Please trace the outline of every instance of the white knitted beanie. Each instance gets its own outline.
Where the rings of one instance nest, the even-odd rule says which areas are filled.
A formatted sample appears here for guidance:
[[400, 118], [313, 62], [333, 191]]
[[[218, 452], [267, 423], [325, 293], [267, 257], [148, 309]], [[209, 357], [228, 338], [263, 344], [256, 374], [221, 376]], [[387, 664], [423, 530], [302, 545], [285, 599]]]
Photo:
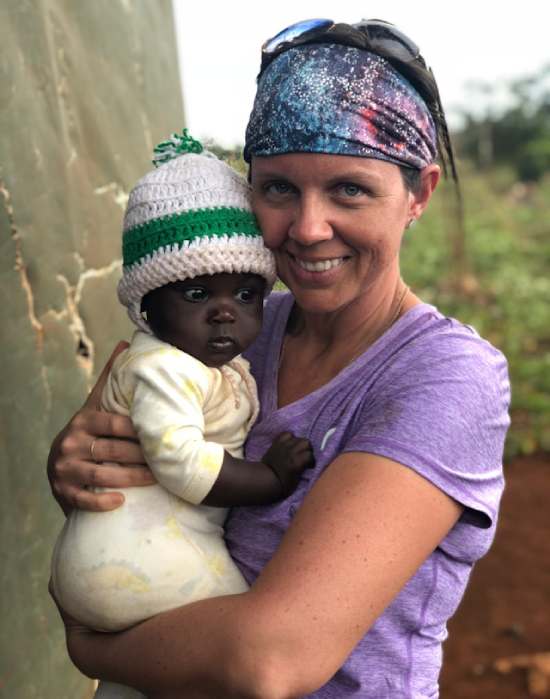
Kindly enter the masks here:
[[219, 273], [253, 273], [265, 277], [269, 289], [275, 281], [275, 263], [272, 253], [265, 247], [250, 204], [250, 187], [244, 178], [214, 155], [204, 150], [199, 142], [191, 138], [184, 128], [182, 136], [175, 135], [155, 148], [154, 164], [159, 166], [144, 176], [130, 193], [123, 226], [123, 276], [118, 285], [119, 300], [127, 307], [129, 316], [138, 327], [146, 332], [152, 332], [141, 313], [141, 299], [150, 291], [175, 281]]

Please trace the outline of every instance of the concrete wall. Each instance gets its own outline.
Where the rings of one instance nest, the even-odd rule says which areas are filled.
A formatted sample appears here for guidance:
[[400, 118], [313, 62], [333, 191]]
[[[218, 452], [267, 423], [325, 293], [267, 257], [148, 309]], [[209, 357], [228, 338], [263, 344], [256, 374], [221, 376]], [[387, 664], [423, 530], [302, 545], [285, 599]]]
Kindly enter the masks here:
[[73, 669], [66, 656], [62, 628], [46, 590], [52, 545], [63, 519], [50, 495], [45, 475], [45, 461], [51, 439], [80, 404], [117, 339], [128, 336], [130, 326], [116, 300], [115, 288], [119, 273], [121, 222], [127, 191], [149, 166], [153, 145], [184, 125], [170, 0], [3, 0], [0, 7], [0, 314], [2, 357], [0, 364], [0, 459], [1, 583], [0, 696], [12, 699], [76, 699], [89, 696], [92, 684]]

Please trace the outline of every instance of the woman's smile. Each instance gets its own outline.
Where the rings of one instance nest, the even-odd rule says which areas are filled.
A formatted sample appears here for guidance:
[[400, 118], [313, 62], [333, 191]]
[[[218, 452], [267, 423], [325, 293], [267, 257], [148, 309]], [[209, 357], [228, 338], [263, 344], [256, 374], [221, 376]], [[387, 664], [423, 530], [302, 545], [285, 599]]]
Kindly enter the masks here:
[[352, 256], [314, 257], [301, 255], [286, 250], [280, 254], [274, 251], [282, 269], [282, 257], [287, 257], [286, 273], [280, 270], [280, 276], [290, 288], [295, 289], [299, 286], [310, 288], [330, 288], [338, 283], [339, 278], [343, 282], [347, 272], [347, 268]]
[[325, 272], [340, 266], [346, 261], [347, 257], [337, 257], [325, 259], [318, 259], [312, 260], [304, 259], [288, 252], [289, 257], [301, 268], [309, 272]]

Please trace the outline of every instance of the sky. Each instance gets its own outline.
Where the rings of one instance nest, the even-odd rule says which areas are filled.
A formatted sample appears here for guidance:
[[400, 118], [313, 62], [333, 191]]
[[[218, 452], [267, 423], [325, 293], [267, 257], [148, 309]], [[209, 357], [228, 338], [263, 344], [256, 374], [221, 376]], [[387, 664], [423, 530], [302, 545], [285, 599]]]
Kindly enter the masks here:
[[319, 17], [352, 23], [364, 18], [378, 18], [393, 22], [416, 42], [437, 78], [443, 103], [451, 124], [459, 124], [461, 109], [484, 111], [486, 102], [467, 85], [481, 81], [495, 88], [511, 79], [531, 74], [550, 62], [550, 2], [546, 0], [524, 0], [520, 2], [485, 0], [338, 0], [277, 0], [273, 1], [173, 0], [186, 125], [196, 138], [214, 140], [224, 146], [241, 145], [253, 98], [262, 42], [298, 20]]

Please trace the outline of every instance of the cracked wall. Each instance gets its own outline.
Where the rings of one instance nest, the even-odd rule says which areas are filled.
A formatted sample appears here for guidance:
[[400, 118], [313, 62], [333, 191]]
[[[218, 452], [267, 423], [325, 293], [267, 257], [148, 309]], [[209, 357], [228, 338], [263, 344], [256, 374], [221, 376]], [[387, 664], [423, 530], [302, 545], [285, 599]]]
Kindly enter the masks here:
[[62, 627], [46, 592], [51, 548], [64, 519], [50, 495], [45, 474], [45, 462], [51, 439], [80, 405], [117, 340], [128, 336], [132, 329], [114, 294], [120, 271], [120, 247], [122, 215], [129, 187], [149, 168], [153, 145], [184, 125], [170, 0], [96, 0], [87, 3], [64, 0], [10, 0], [0, 4], [0, 269], [2, 354], [0, 407], [1, 487], [1, 577], [0, 695], [16, 699], [78, 699], [90, 696], [91, 683], [74, 670], [66, 656]]

